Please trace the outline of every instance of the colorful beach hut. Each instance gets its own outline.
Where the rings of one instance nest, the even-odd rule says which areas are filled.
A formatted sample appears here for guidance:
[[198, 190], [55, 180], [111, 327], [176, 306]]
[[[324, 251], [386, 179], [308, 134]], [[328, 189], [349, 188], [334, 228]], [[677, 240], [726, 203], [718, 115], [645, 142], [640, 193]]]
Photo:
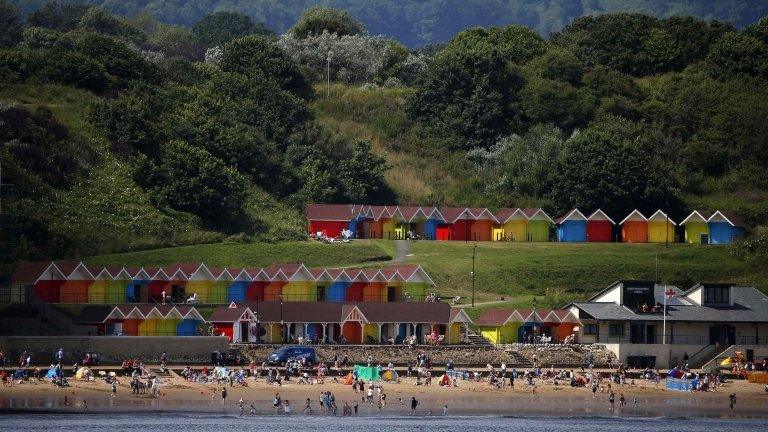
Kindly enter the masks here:
[[646, 243], [648, 239], [648, 226], [647, 219], [640, 211], [635, 209], [626, 217], [620, 222], [621, 228], [622, 242], [627, 243]]
[[232, 269], [228, 272], [234, 276], [233, 280], [227, 288], [227, 302], [240, 301], [246, 301], [248, 288], [252, 282], [252, 280], [246, 269]]
[[600, 209], [598, 209], [589, 216], [587, 222], [587, 242], [611, 242], [613, 237], [612, 233], [615, 222], [605, 213]]
[[685, 218], [681, 223], [684, 228], [685, 243], [694, 244], [709, 244], [709, 227], [707, 222], [713, 213], [711, 211], [703, 210], [695, 210]]
[[96, 275], [88, 290], [88, 303], [93, 304], [106, 303], [106, 295], [107, 289], [112, 280], [112, 276], [106, 268], [102, 268]]
[[493, 344], [498, 344], [513, 343], [518, 341], [518, 329], [524, 320], [516, 309], [488, 309], [482, 313], [475, 323], [478, 327], [482, 336]]
[[493, 227], [499, 223], [493, 213], [486, 208], [470, 208], [469, 211], [472, 214], [473, 218], [470, 229], [470, 239], [473, 241], [492, 241]]
[[425, 222], [424, 233], [424, 238], [428, 240], [435, 240], [437, 237], [437, 229], [440, 225], [445, 223], [445, 219], [437, 207], [424, 207], [422, 209], [427, 218]]
[[[59, 299], [59, 303], [86, 303], [89, 301], [88, 292], [89, 287], [93, 283], [95, 278], [84, 264], [80, 262], [68, 274], [64, 283], [60, 286]], [[67, 271], [63, 267], [67, 267], [64, 265], [58, 267], [63, 271]]]
[[556, 220], [557, 230], [557, 238], [559, 242], [587, 242], [587, 217], [582, 214], [578, 209], [572, 209]]
[[527, 208], [522, 210], [526, 217], [527, 221], [526, 226], [526, 240], [530, 242], [545, 242], [549, 241], [549, 229], [551, 225], [554, 225], [554, 221], [540, 208]]
[[667, 242], [671, 243], [675, 241], [675, 231], [676, 223], [665, 213], [661, 210], [657, 210], [653, 215], [649, 217], [647, 222], [648, 226], [648, 242], [655, 243], [663, 243]]
[[730, 244], [744, 235], [745, 227], [745, 223], [736, 215], [729, 211], [716, 211], [708, 220], [709, 236], [710, 244]]
[[350, 228], [351, 224], [354, 220], [355, 233], [358, 214], [355, 210], [355, 206], [346, 204], [309, 204], [306, 208], [306, 216], [308, 221], [309, 233], [314, 235], [319, 234], [328, 237], [339, 237], [342, 231]]
[[246, 293], [246, 299], [250, 302], [259, 302], [265, 300], [265, 292], [266, 288], [270, 283], [270, 278], [263, 268], [254, 268], [247, 271], [251, 281], [248, 286]]
[[471, 213], [468, 208], [458, 207], [444, 207], [439, 209], [445, 220], [445, 223], [438, 226], [436, 230], [436, 234], [437, 240], [449, 240], [466, 241], [470, 240], [471, 234], [471, 227], [474, 217]]
[[527, 223], [528, 219], [522, 209], [516, 208], [502, 208], [495, 215], [498, 225], [494, 228], [493, 241], [527, 241]]

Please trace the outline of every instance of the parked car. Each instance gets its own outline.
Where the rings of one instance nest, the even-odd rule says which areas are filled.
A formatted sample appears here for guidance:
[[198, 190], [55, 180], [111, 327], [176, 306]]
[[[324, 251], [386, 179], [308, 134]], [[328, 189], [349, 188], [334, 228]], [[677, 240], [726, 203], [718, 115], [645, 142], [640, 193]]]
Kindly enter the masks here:
[[266, 362], [271, 365], [283, 365], [290, 360], [301, 360], [302, 358], [306, 358], [306, 362], [313, 365], [316, 361], [316, 355], [315, 348], [302, 346], [285, 346], [276, 350], [269, 355]]

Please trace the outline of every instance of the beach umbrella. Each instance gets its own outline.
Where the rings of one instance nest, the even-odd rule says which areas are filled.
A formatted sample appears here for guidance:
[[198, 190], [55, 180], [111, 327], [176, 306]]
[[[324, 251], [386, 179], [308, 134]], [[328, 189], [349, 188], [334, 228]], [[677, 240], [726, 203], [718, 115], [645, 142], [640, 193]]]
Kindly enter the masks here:
[[727, 366], [731, 365], [732, 361], [731, 357], [727, 357], [719, 364], [722, 366]]
[[113, 371], [109, 373], [110, 378], [111, 377], [115, 377], [116, 375], [117, 374]]
[[75, 377], [78, 380], [84, 379], [84, 377], [89, 371], [90, 370], [86, 367], [82, 367], [77, 370]]

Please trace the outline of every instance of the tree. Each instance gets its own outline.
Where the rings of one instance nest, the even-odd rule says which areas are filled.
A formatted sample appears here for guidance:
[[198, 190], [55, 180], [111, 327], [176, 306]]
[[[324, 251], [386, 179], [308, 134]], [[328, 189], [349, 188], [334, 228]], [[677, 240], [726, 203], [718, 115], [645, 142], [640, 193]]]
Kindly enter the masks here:
[[526, 74], [531, 77], [564, 82], [574, 85], [580, 85], [582, 77], [584, 65], [572, 52], [564, 49], [554, 48], [549, 50], [544, 54], [531, 60], [525, 67]]
[[146, 37], [146, 35], [134, 27], [130, 25], [124, 20], [116, 17], [112, 15], [104, 9], [99, 7], [92, 7], [85, 12], [80, 19], [77, 28], [86, 31], [120, 37], [135, 43], [143, 42]]
[[761, 77], [768, 78], [768, 45], [749, 35], [740, 33], [727, 33], [714, 44], [707, 58], [710, 74], [715, 78], [725, 80], [744, 76]]
[[648, 134], [639, 126], [627, 120], [618, 118], [606, 118], [573, 135], [567, 142], [557, 162], [558, 171], [553, 183], [552, 200], [557, 209], [561, 211], [575, 207], [591, 209], [601, 208], [609, 214], [626, 214], [636, 207], [644, 212], [662, 208], [669, 209], [676, 201], [665, 169], [654, 157], [653, 144], [647, 140]]
[[342, 159], [338, 177], [344, 192], [345, 198], [348, 202], [357, 203], [385, 204], [394, 198], [393, 193], [386, 184], [384, 174], [388, 168], [385, 159], [372, 153], [370, 141], [358, 140], [353, 143], [351, 156]]
[[60, 49], [52, 49], [33, 53], [35, 54], [29, 59], [29, 64], [37, 65], [34, 74], [40, 80], [72, 86], [89, 90], [96, 93], [101, 93], [109, 87], [110, 82], [107, 72], [102, 64], [83, 54], [75, 52], [66, 52]]
[[542, 123], [552, 123], [565, 130], [569, 131], [586, 124], [593, 110], [593, 101], [591, 95], [579, 90], [569, 83], [537, 78], [529, 81], [525, 84], [520, 93], [521, 105], [524, 115], [531, 124]]
[[262, 36], [247, 36], [233, 40], [224, 46], [222, 58], [219, 64], [222, 70], [274, 81], [281, 88], [304, 98], [310, 98], [313, 92], [311, 86], [289, 55], [269, 39]]
[[34, 27], [40, 27], [53, 30], [66, 31], [70, 31], [76, 29], [83, 15], [91, 8], [87, 5], [67, 4], [63, 5], [57, 1], [48, 1], [43, 7], [29, 14], [27, 18], [27, 25]]
[[205, 150], [191, 145], [183, 141], [176, 140], [164, 144], [162, 150], [162, 161], [155, 176], [155, 193], [159, 202], [176, 209], [198, 215], [207, 226], [226, 230], [229, 223], [242, 216], [244, 203], [246, 196], [246, 180], [235, 170]]
[[74, 39], [75, 50], [101, 62], [109, 73], [125, 84], [129, 81], [136, 80], [146, 82], [157, 82], [158, 76], [156, 68], [124, 43], [109, 36], [95, 33], [77, 33]]
[[514, 25], [500, 27], [491, 27], [490, 29], [474, 28], [463, 31], [456, 35], [443, 50], [443, 52], [489, 52], [509, 62], [521, 65], [546, 52], [546, 42], [530, 28]]
[[160, 50], [168, 57], [181, 57], [193, 61], [199, 61], [203, 60], [204, 54], [204, 49], [202, 45], [198, 43], [196, 39], [189, 30], [181, 27], [173, 26], [160, 26], [149, 39], [149, 43], [155, 48]]
[[18, 9], [7, 0], [0, 0], [0, 47], [8, 47], [15, 46], [22, 38], [23, 25], [19, 13]]
[[122, 149], [119, 153], [132, 153], [137, 151], [153, 158], [159, 158], [161, 144], [165, 138], [164, 134], [156, 122], [162, 110], [148, 92], [138, 90], [128, 92], [115, 99], [107, 99], [97, 102], [92, 108], [90, 114], [91, 119], [95, 125], [112, 143], [113, 149]]
[[317, 7], [312, 7], [304, 11], [296, 24], [290, 29], [290, 33], [301, 39], [322, 34], [325, 31], [339, 36], [354, 35], [365, 32], [362, 24], [356, 20], [346, 11], [329, 8]]
[[192, 26], [192, 32], [196, 37], [198, 41], [206, 47], [221, 46], [239, 37], [253, 34], [269, 36], [274, 34], [262, 25], [255, 26], [250, 16], [244, 14], [239, 12], [229, 11], [220, 11], [206, 16]]

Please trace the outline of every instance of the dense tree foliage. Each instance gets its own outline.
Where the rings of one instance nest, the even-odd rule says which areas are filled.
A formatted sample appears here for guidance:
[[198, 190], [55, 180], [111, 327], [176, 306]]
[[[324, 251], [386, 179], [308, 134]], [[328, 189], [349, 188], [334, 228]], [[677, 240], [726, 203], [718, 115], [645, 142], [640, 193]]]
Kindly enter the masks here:
[[[299, 0], [285, 1], [263, 0], [211, 0], [207, 1], [175, 0], [67, 0], [67, 3], [103, 5], [115, 13], [127, 16], [136, 16], [143, 12], [151, 13], [164, 23], [191, 26], [207, 15], [224, 10], [236, 11], [249, 15], [254, 22], [262, 22], [278, 33], [284, 33], [295, 25], [304, 11], [313, 6], [328, 7], [348, 11], [351, 16], [363, 23], [370, 33], [393, 38], [410, 47], [448, 41], [456, 34], [470, 27], [515, 24], [529, 27], [544, 36], [561, 29], [578, 17], [631, 11], [663, 18], [675, 15], [714, 19], [743, 27], [753, 23], [768, 13], [768, 4], [763, 0], [656, 0], [634, 1], [596, 0], [391, 0], [370, 1], [350, 0]], [[40, 8], [49, 0], [13, 0], [27, 13]]]
[[298, 38], [302, 39], [312, 36], [317, 36], [325, 32], [339, 36], [344, 36], [355, 35], [363, 32], [364, 28], [362, 24], [354, 19], [348, 12], [330, 8], [314, 7], [306, 10], [301, 16], [298, 21], [289, 31]]
[[22, 36], [23, 26], [18, 9], [6, 0], [0, 0], [0, 47], [7, 46], [12, 46], [16, 44], [20, 41]]
[[272, 32], [261, 25], [256, 25], [249, 16], [238, 12], [220, 11], [204, 17], [192, 27], [192, 32], [200, 43], [207, 47], [211, 47], [225, 44], [239, 37], [253, 34], [270, 36]]

